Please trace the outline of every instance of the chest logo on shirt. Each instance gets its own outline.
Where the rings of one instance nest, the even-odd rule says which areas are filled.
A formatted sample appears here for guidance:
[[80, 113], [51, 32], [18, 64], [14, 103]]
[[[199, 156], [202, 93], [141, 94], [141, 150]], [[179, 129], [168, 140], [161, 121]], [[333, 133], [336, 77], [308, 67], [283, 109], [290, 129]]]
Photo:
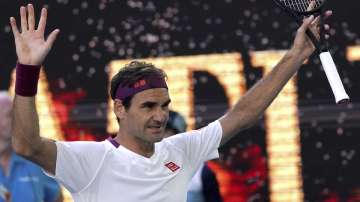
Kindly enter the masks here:
[[172, 162], [168, 162], [170, 163], [166, 163], [165, 166], [171, 170], [173, 172], [174, 172], [180, 168], [178, 165]]

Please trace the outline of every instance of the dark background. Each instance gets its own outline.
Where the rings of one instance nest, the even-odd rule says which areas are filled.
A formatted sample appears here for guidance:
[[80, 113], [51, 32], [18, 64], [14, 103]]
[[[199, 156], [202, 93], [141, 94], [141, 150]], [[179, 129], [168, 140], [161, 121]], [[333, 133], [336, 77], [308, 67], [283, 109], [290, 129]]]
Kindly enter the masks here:
[[[45, 70], [54, 100], [69, 104], [69, 124], [63, 127], [71, 139], [77, 139], [78, 131], [88, 133], [98, 141], [106, 136], [106, 117], [101, 115], [106, 109], [107, 95], [107, 64], [114, 59], [125, 59], [217, 53], [240, 52], [245, 59], [245, 72], [256, 76], [247, 78], [248, 89], [262, 76], [262, 72], [251, 65], [248, 56], [249, 51], [289, 49], [297, 25], [274, 5], [272, 1], [246, 0], [237, 1], [233, 0], [210, 1], [200, 0], [182, 1], [176, 0], [170, 1], [160, 0], [154, 1], [116, 0], [82, 1], [59, 0], [47, 1], [39, 0], [34, 2], [37, 12], [45, 4], [49, 9], [47, 32], [59, 27], [61, 32], [50, 54], [45, 61]], [[359, 171], [360, 167], [359, 153], [360, 104], [359, 88], [360, 61], [348, 62], [345, 57], [346, 47], [360, 45], [359, 2], [354, 0], [347, 0], [349, 6], [344, 5], [342, 1], [329, 1], [327, 7], [334, 9], [334, 15], [328, 21], [331, 25], [330, 47], [346, 88], [353, 102], [345, 106], [335, 106], [332, 94], [316, 55], [298, 73], [299, 112], [301, 131], [303, 173], [305, 197], [307, 201], [320, 201], [331, 198], [338, 198], [345, 201], [354, 188], [360, 187]], [[8, 89], [10, 81], [10, 74], [16, 62], [15, 48], [8, 21], [10, 16], [18, 18], [20, 5], [27, 5], [25, 1], [1, 0], [0, 5], [0, 89]], [[222, 96], [220, 86], [217, 93], [204, 93], [204, 86], [195, 83], [195, 116], [206, 118], [202, 123], [196, 123], [199, 127], [221, 115], [228, 107], [227, 99]], [[239, 137], [231, 142], [222, 149], [223, 154], [231, 157], [229, 150], [234, 147], [242, 149], [261, 148], [261, 154], [266, 157], [263, 120], [257, 125], [246, 131]], [[268, 200], [268, 190], [266, 179], [260, 179], [265, 181], [253, 195], [253, 200]], [[205, 72], [195, 72], [193, 78], [208, 77], [208, 86], [216, 87], [218, 82]], [[233, 169], [242, 172], [250, 167], [245, 164], [237, 164], [234, 160]], [[205, 110], [197, 111], [200, 106], [205, 106]], [[212, 106], [217, 106], [215, 113]]]

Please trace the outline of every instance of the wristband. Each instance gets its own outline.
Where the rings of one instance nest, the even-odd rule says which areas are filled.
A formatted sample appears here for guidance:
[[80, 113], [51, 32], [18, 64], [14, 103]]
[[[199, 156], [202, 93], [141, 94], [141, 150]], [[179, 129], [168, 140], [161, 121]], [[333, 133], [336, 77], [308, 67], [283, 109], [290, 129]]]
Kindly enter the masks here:
[[18, 96], [19, 95], [27, 97], [31, 97], [36, 95], [40, 71], [40, 65], [26, 65], [18, 63], [17, 62], [16, 69], [16, 73], [15, 92]]

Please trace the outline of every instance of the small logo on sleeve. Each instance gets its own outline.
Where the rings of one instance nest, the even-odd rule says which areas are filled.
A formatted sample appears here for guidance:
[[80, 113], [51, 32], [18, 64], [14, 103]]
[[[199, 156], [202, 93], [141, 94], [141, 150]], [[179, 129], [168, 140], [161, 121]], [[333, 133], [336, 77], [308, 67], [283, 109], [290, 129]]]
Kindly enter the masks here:
[[165, 166], [171, 170], [173, 172], [174, 172], [180, 168], [178, 165], [172, 162], [168, 162], [170, 163], [166, 163]]

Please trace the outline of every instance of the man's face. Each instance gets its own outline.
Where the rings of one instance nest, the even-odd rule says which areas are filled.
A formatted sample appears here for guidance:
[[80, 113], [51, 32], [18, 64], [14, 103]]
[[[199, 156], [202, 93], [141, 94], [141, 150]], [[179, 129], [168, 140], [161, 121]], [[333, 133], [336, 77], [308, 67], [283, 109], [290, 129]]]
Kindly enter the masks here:
[[12, 102], [10, 98], [4, 97], [0, 97], [0, 139], [3, 140], [10, 141], [11, 139], [11, 118]]
[[135, 138], [139, 139], [145, 142], [152, 143], [161, 141], [164, 137], [164, 133], [165, 129], [169, 116], [169, 108], [170, 100], [169, 95], [167, 89], [163, 88], [155, 88], [146, 90], [134, 95], [132, 99], [130, 107], [124, 112], [124, 116], [120, 120], [120, 127], [124, 127], [129, 135], [135, 136]]

